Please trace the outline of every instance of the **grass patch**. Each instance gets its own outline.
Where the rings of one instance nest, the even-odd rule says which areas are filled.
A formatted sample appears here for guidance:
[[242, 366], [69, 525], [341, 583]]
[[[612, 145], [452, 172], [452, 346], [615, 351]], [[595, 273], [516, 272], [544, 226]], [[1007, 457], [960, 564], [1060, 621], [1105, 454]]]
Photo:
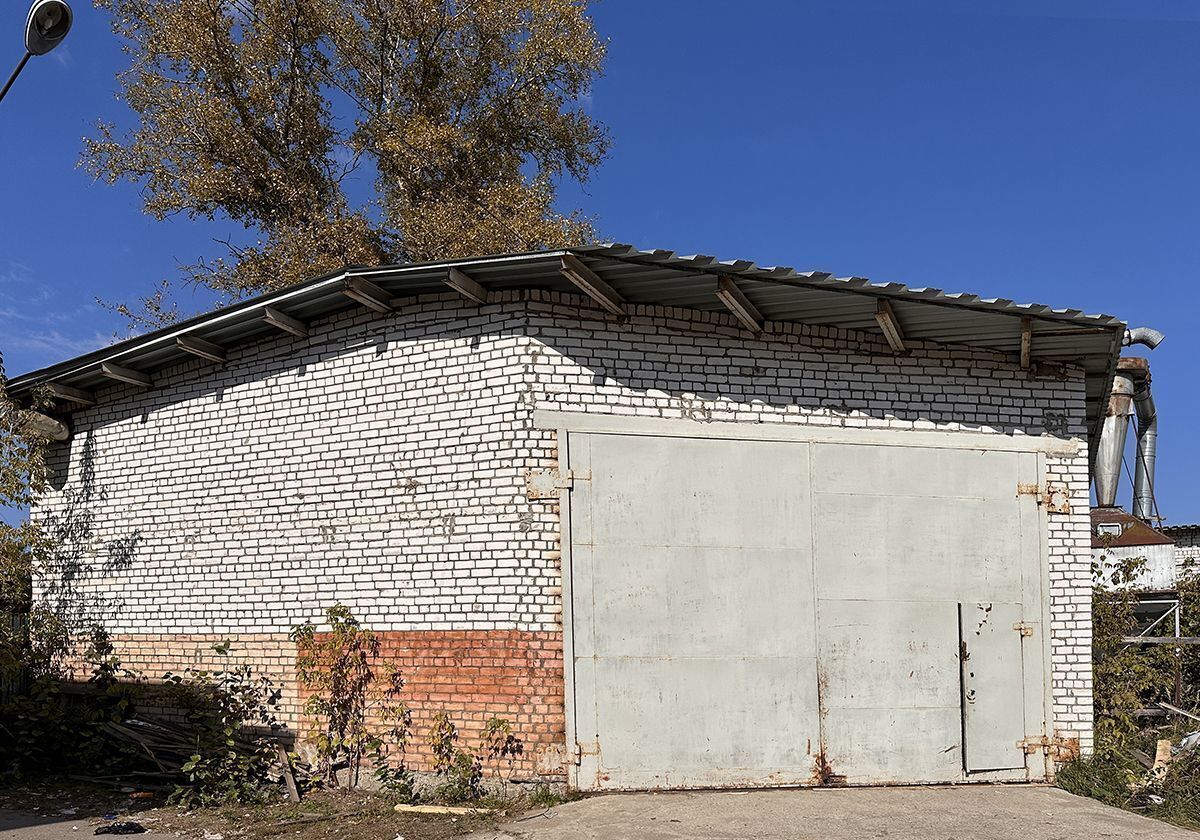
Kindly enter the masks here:
[[1153, 776], [1135, 757], [1116, 752], [1109, 752], [1071, 761], [1060, 766], [1056, 774], [1056, 785], [1070, 793], [1095, 799], [1108, 805], [1191, 829], [1200, 829], [1200, 756], [1189, 753], [1178, 755], [1159, 776]]

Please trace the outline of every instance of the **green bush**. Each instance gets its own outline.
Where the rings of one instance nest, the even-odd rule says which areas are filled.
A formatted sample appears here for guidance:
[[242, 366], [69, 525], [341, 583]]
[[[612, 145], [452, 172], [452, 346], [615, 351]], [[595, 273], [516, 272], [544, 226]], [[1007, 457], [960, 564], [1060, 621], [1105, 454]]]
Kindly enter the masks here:
[[[281, 693], [267, 677], [254, 678], [248, 665], [223, 667], [212, 671], [188, 668], [183, 674], [167, 674], [164, 679], [174, 705], [183, 711], [188, 724], [193, 752], [181, 768], [186, 781], [176, 787], [169, 800], [189, 807], [234, 802], [262, 802], [273, 785], [271, 772], [277, 756], [275, 734], [280, 728], [275, 716]], [[229, 656], [230, 644], [226, 642], [212, 648], [221, 657]]]

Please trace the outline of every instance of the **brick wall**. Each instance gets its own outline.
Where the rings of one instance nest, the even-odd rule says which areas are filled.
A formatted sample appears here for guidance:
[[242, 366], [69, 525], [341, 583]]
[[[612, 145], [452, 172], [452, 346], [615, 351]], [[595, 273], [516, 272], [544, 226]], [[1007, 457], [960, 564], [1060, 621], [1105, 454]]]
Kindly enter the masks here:
[[1177, 580], [1189, 575], [1200, 573], [1200, 526], [1185, 526], [1168, 527], [1164, 532], [1175, 541], [1175, 567]]
[[[79, 562], [73, 609], [98, 616], [126, 640], [197, 647], [214, 638], [275, 639], [339, 601], [387, 639], [392, 656], [414, 670], [409, 685], [470, 710], [469, 726], [494, 715], [516, 717], [525, 738], [540, 747], [562, 739], [561, 587], [557, 507], [525, 498], [524, 470], [556, 465], [555, 435], [533, 425], [535, 408], [681, 418], [702, 422], [800, 423], [828, 426], [959, 430], [1085, 438], [1082, 376], [1032, 378], [999, 354], [917, 344], [908, 356], [895, 357], [879, 337], [829, 328], [773, 324], [762, 338], [748, 337], [726, 314], [641, 306], [621, 324], [578, 298], [537, 291], [496, 293], [496, 302], [480, 308], [447, 294], [405, 302], [386, 318], [355, 311], [313, 323], [309, 339], [281, 337], [230, 349], [227, 366], [192, 361], [155, 375], [161, 387], [147, 393], [122, 385], [98, 393], [98, 406], [75, 412], [73, 440], [53, 454], [56, 486], [34, 514], [67, 541], [64, 562]], [[1052, 519], [1051, 562], [1055, 715], [1062, 733], [1091, 737], [1086, 454], [1052, 463], [1053, 474], [1070, 485], [1076, 513]], [[471, 678], [469, 661], [498, 656], [489, 639], [502, 638], [532, 682], [491, 685]], [[435, 690], [430, 661], [449, 663], [444, 690]], [[263, 666], [283, 669], [274, 653], [264, 655]]]

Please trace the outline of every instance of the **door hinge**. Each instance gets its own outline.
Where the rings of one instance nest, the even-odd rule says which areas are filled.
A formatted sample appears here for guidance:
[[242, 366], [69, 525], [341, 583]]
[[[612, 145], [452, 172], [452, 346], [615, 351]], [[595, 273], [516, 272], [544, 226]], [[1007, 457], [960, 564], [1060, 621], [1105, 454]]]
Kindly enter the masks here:
[[557, 470], [532, 470], [526, 470], [525, 481], [527, 498], [532, 500], [550, 498], [557, 498], [559, 490], [572, 490], [576, 481], [589, 481], [591, 477], [590, 471], [578, 471], [568, 470], [561, 473]]
[[582, 758], [586, 755], [595, 756], [600, 756], [600, 746], [598, 740], [587, 745], [587, 748], [582, 744], [577, 741], [574, 745], [572, 755], [574, 763], [579, 766], [582, 762]]
[[1017, 496], [1031, 495], [1036, 497], [1037, 504], [1046, 508], [1048, 512], [1057, 513], [1071, 513], [1069, 489], [1064, 484], [1052, 482], [1046, 482], [1045, 487], [1038, 484], [1028, 484], [1018, 483], [1017, 488]]
[[1019, 632], [1022, 637], [1033, 637], [1034, 629], [1033, 625], [1027, 622], [1021, 621], [1013, 624], [1013, 630]]
[[1027, 755], [1035, 753], [1040, 750], [1048, 755], [1052, 744], [1052, 739], [1044, 735], [1028, 736], [1015, 744], [1016, 746], [1024, 751]]

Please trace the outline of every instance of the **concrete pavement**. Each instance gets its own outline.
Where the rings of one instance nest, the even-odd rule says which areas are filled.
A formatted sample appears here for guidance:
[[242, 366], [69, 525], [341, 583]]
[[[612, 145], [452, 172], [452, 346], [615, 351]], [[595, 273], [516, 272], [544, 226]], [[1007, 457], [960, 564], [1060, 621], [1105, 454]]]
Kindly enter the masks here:
[[975, 785], [954, 787], [828, 789], [604, 795], [558, 806], [545, 813], [503, 824], [498, 831], [478, 833], [470, 840], [622, 840], [832, 840], [1054, 840], [1135, 840], [1199, 840], [1200, 834], [1115, 809], [1052, 787]]
[[[87, 819], [61, 815], [36, 815], [24, 812], [0, 809], [0, 839], [5, 840], [55, 840], [92, 838], [96, 827], [101, 824], [96, 818]], [[130, 836], [145, 840], [178, 840], [174, 834], [167, 834], [150, 830], [146, 833]], [[128, 819], [140, 820], [136, 815]], [[151, 824], [146, 824], [147, 829], [151, 829]], [[121, 840], [115, 836], [113, 840]]]

